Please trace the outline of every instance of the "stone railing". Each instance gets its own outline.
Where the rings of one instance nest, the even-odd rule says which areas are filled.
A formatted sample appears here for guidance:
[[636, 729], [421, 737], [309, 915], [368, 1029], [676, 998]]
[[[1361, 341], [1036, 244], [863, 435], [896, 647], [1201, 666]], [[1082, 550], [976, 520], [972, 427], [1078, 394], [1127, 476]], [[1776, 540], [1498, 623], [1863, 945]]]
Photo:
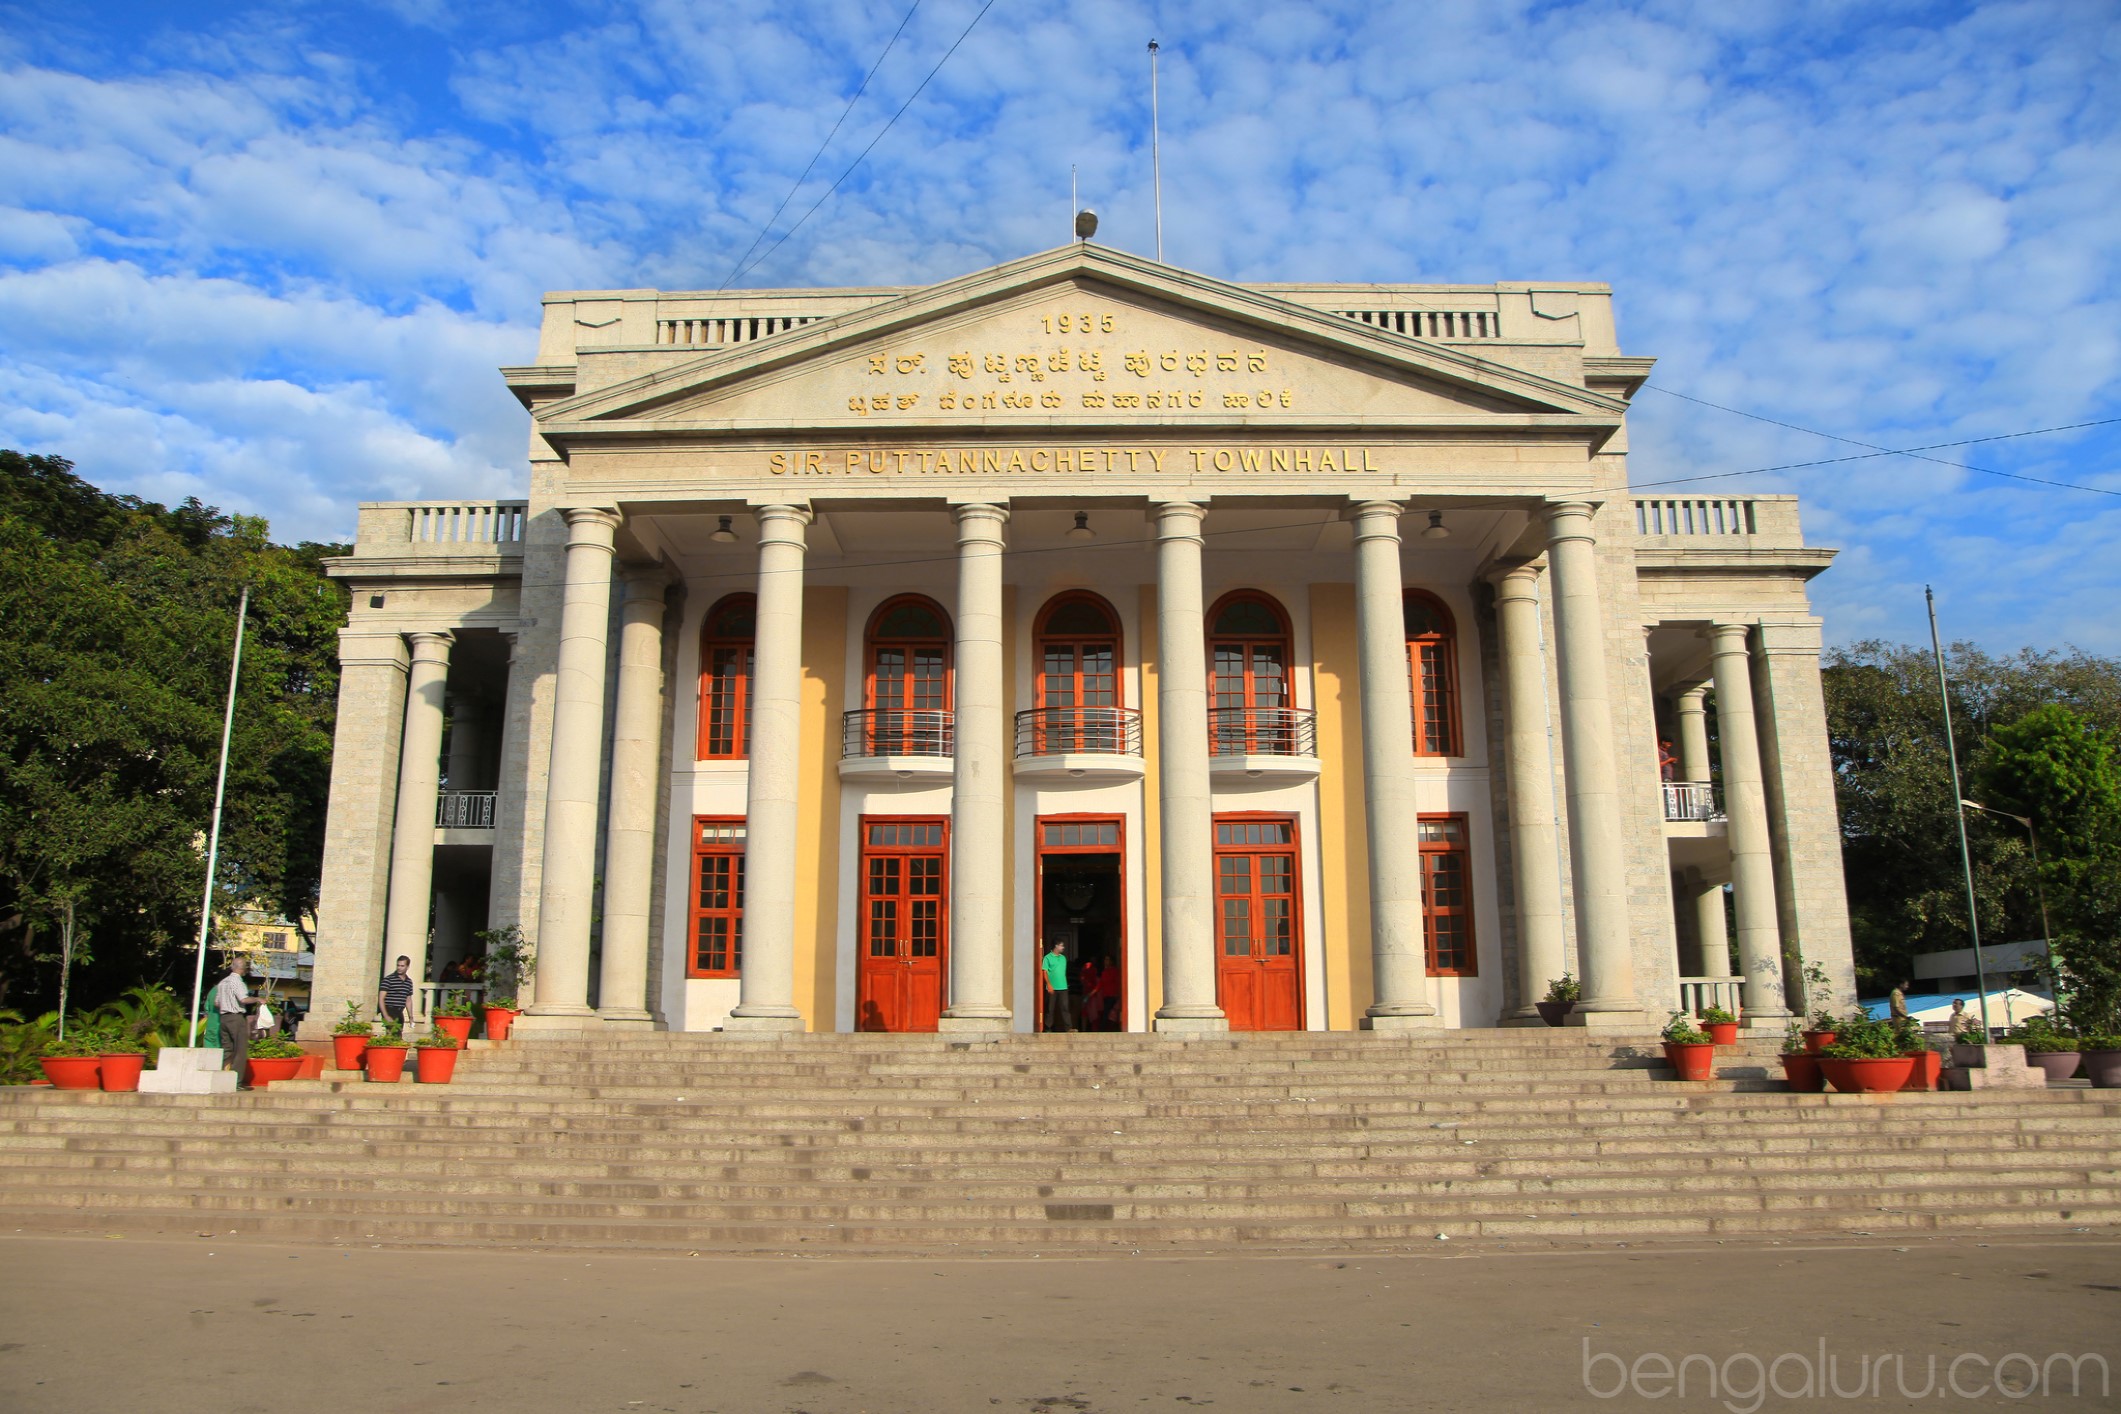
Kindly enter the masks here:
[[1743, 979], [1736, 976], [1720, 977], [1680, 977], [1679, 982], [1680, 996], [1679, 1009], [1693, 1015], [1715, 1006], [1734, 1015], [1742, 1015], [1741, 1002]]
[[822, 316], [747, 316], [680, 318], [658, 318], [656, 322], [655, 343], [659, 345], [695, 346], [726, 346], [747, 343], [807, 325]]
[[520, 545], [524, 538], [528, 503], [520, 500], [452, 503], [422, 503], [409, 506], [408, 541], [417, 544], [475, 544]]
[[1632, 499], [1637, 540], [1677, 547], [1743, 546], [1752, 549], [1770, 548], [1791, 549], [1803, 547], [1795, 495], [1774, 494], [1746, 497], [1636, 497]]
[[489, 790], [444, 790], [437, 793], [437, 827], [448, 829], [490, 829], [494, 827], [494, 816], [497, 792]]
[[1472, 339], [1494, 340], [1501, 338], [1500, 319], [1496, 312], [1488, 310], [1372, 309], [1332, 311], [1345, 317], [1394, 333], [1416, 338], [1457, 340]]

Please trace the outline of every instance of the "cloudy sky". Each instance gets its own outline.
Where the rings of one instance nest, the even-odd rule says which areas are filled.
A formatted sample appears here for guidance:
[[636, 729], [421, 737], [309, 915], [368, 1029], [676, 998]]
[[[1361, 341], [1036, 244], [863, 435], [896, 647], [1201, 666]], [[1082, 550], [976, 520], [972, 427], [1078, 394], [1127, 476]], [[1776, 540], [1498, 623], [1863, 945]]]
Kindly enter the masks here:
[[[344, 538], [357, 500], [518, 493], [526, 422], [492, 370], [531, 359], [541, 291], [585, 287], [703, 288], [766, 285], [930, 282], [1062, 242], [1071, 162], [1111, 245], [1152, 252], [1144, 43], [1161, 40], [1167, 259], [1232, 280], [1603, 279], [1617, 288], [1623, 348], [1662, 360], [1632, 419], [1638, 483], [1815, 463], [1881, 448], [1935, 450], [1688, 483], [1706, 490], [1803, 492], [1810, 539], [1844, 551], [1815, 589], [1831, 640], [1922, 636], [1921, 584], [1935, 581], [1949, 632], [2004, 650], [2026, 644], [2121, 653], [2121, 424], [2017, 434], [2121, 418], [2121, 6], [2109, 0], [1940, 5], [1867, 0], [1737, 4], [1170, 0], [919, 0], [778, 0], [309, 0], [38, 4], [0, 0], [0, 445], [63, 454], [107, 488], [267, 514], [282, 538]], [[754, 242], [889, 41], [872, 82], [765, 241]], [[961, 38], [961, 45], [835, 195], [781, 241]]]

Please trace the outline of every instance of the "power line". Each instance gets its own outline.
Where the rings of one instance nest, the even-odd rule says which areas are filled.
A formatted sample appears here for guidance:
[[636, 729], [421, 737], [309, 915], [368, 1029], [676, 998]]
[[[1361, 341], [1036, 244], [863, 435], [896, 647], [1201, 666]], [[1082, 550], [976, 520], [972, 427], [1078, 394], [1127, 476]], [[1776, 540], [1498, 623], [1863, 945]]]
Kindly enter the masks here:
[[918, 9], [923, 0], [915, 0], [908, 11], [809, 162], [775, 209], [718, 289], [725, 290], [741, 271], [744, 263], [767, 235], [823, 155], [877, 73]]
[[921, 83], [834, 182], [790, 228], [766, 250], [730, 277], [731, 282], [765, 261], [833, 195], [916, 100], [957, 50], [997, 0], [987, 0], [942, 57], [923, 79]]

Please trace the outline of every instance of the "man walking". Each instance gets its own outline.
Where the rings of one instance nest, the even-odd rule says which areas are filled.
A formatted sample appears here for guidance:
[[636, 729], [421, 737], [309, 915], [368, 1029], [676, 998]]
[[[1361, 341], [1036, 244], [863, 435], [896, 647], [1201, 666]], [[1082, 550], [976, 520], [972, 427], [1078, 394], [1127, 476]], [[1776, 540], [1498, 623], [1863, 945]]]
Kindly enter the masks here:
[[1062, 940], [1056, 938], [1041, 961], [1047, 987], [1044, 1029], [1049, 1032], [1065, 1032], [1074, 1030], [1072, 996], [1068, 988], [1066, 946]]
[[248, 959], [240, 954], [231, 958], [228, 973], [213, 992], [213, 1003], [218, 1016], [224, 1067], [234, 1069], [238, 1079], [238, 1090], [252, 1090], [249, 1062], [250, 1018], [247, 1010], [254, 1002], [247, 985]]
[[379, 992], [378, 1006], [386, 1020], [403, 1025], [407, 1018], [411, 1000], [417, 987], [409, 975], [410, 957], [402, 955], [397, 958], [395, 971], [384, 979]]

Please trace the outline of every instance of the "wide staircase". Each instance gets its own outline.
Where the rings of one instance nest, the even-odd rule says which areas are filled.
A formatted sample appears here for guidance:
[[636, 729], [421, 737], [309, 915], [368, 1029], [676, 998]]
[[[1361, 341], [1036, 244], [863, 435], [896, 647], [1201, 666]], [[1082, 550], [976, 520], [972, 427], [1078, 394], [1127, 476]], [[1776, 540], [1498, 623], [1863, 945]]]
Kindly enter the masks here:
[[1765, 1042], [1724, 1053], [1716, 1082], [1673, 1081], [1653, 1039], [1519, 1030], [1408, 1036], [1304, 1034], [1220, 1038], [807, 1036], [770, 1039], [640, 1033], [612, 1038], [519, 1040], [466, 1053], [450, 1086], [364, 1084], [358, 1074], [218, 1097], [0, 1090], [0, 1221], [31, 1230], [239, 1232], [349, 1241], [783, 1251], [1067, 1252], [1408, 1244], [1446, 1238], [1604, 1239], [1711, 1238], [1986, 1229], [2087, 1230], [2121, 1223], [2121, 1093], [2078, 1088], [1873, 1096], [1787, 1094]]

